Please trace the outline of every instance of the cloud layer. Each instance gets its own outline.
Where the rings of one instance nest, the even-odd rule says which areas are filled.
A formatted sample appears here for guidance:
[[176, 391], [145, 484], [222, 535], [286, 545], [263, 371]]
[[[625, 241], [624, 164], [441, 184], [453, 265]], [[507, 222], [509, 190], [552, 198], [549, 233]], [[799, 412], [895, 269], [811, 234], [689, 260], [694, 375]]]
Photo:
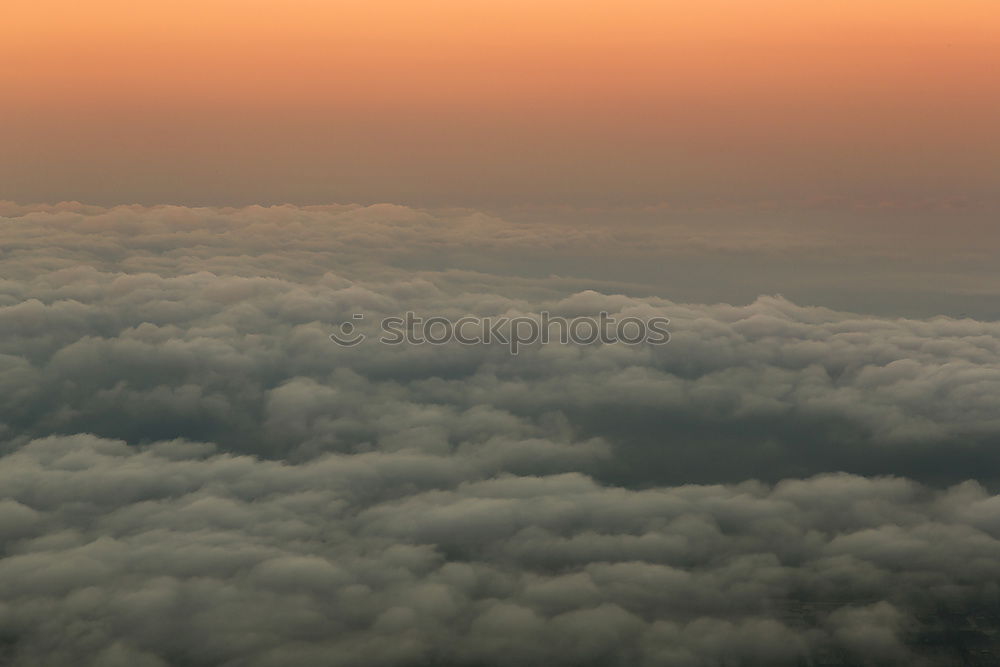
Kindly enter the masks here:
[[83, 435], [38, 439], [4, 458], [0, 480], [9, 497], [0, 507], [0, 522], [9, 549], [0, 566], [1, 620], [9, 638], [9, 664], [207, 665], [582, 664], [622, 665], [793, 664], [823, 655], [921, 665], [906, 641], [922, 633], [914, 609], [996, 605], [1000, 563], [999, 501], [972, 482], [939, 493], [900, 479], [829, 475], [768, 486], [757, 483], [630, 490], [606, 487], [577, 472], [536, 476], [494, 475], [494, 462], [479, 456], [376, 451], [354, 455], [329, 454], [299, 465], [213, 452], [211, 446], [173, 441], [144, 447]]
[[[907, 319], [854, 315], [765, 296], [745, 306], [694, 304], [589, 290], [583, 277], [501, 273], [523, 254], [586, 258], [604, 247], [621, 257], [655, 254], [678, 240], [661, 236], [659, 246], [625, 234], [510, 223], [469, 211], [429, 212], [389, 206], [237, 209], [9, 207], [4, 210], [0, 324], [0, 536], [0, 653], [7, 664], [186, 665], [565, 665], [882, 664], [945, 664], [948, 641], [975, 614], [996, 615], [1000, 528], [996, 518], [1000, 431], [1000, 324], [964, 319]], [[357, 312], [372, 333], [379, 318], [409, 310], [428, 315], [614, 314], [671, 318], [668, 346], [534, 346], [512, 357], [503, 345], [337, 347], [327, 335]], [[764, 239], [754, 252], [784, 252], [781, 239]], [[700, 240], [673, 252], [704, 253]], [[714, 253], [734, 240], [720, 235]]]

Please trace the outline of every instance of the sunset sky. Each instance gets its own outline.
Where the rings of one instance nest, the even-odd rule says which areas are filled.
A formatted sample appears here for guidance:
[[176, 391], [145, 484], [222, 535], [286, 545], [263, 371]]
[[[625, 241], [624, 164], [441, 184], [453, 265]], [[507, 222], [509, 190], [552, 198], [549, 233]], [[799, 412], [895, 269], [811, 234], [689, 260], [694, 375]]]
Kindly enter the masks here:
[[108, 0], [6, 0], [0, 13], [5, 29], [0, 48], [0, 199], [29, 202], [228, 204], [350, 202], [490, 206], [525, 204], [597, 205], [771, 201], [789, 205], [826, 197], [868, 201], [981, 201], [995, 197], [1000, 158], [1000, 5], [993, 0], [846, 0], [838, 3], [797, 0], [616, 1], [320, 0], [178, 0], [167, 2]]
[[793, 667], [812, 665], [917, 667], [1000, 663], [1000, 0], [0, 0], [0, 666], [9, 667]]

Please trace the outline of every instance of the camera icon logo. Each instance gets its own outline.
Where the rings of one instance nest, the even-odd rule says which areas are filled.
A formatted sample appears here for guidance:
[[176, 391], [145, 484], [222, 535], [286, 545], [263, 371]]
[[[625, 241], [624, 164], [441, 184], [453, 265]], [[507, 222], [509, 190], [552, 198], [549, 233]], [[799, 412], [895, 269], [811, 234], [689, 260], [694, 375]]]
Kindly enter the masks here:
[[[346, 347], [352, 347], [361, 343], [366, 339], [366, 335], [355, 331], [355, 324], [351, 321], [344, 321], [339, 328], [339, 333], [335, 332], [330, 334], [329, 338], [337, 344]], [[363, 320], [364, 314], [352, 314], [352, 320]]]

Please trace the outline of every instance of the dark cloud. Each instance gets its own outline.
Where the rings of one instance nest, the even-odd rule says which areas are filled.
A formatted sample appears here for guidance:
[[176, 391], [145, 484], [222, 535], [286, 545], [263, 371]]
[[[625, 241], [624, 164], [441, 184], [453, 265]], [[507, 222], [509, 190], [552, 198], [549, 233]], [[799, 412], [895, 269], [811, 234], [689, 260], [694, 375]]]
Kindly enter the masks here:
[[[654, 665], [945, 664], [958, 636], [985, 636], [967, 617], [1000, 615], [1000, 522], [996, 518], [1000, 441], [1000, 324], [969, 319], [875, 317], [799, 305], [777, 295], [745, 305], [696, 304], [588, 289], [584, 278], [489, 272], [489, 260], [528, 254], [583, 258], [606, 247], [619, 258], [657, 254], [680, 239], [508, 223], [471, 211], [428, 212], [389, 206], [232, 209], [9, 207], [4, 210], [0, 315], [0, 545], [0, 663], [15, 665]], [[375, 335], [378, 319], [410, 310], [426, 315], [614, 315], [670, 318], [671, 342], [665, 346], [532, 346], [513, 357], [503, 345], [385, 346], [372, 339], [354, 348], [337, 347], [327, 336], [355, 313], [365, 313], [362, 330]], [[722, 236], [691, 242], [677, 253], [722, 252], [736, 240]], [[778, 236], [760, 239], [753, 253], [782, 253], [792, 247]]]
[[91, 436], [62, 436], [33, 441], [4, 458], [0, 479], [8, 498], [0, 507], [6, 549], [0, 572], [9, 664], [115, 664], [116, 659], [154, 664], [727, 664], [796, 664], [824, 651], [913, 665], [927, 659], [907, 644], [920, 630], [916, 613], [940, 604], [995, 604], [1000, 566], [1000, 525], [995, 518], [997, 499], [972, 482], [938, 492], [898, 478], [867, 479], [842, 473], [779, 483], [673, 487], [637, 490], [603, 486], [581, 473], [528, 476], [494, 475], [492, 464], [475, 456], [376, 452], [326, 455], [297, 465], [213, 452], [195, 443], [165, 442], [142, 448]]

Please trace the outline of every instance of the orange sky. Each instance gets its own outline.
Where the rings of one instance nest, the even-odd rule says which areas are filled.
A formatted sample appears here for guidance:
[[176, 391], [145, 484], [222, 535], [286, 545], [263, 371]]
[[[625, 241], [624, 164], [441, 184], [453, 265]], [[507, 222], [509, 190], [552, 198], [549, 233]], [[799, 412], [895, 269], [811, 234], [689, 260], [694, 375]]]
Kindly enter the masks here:
[[0, 44], [0, 146], [0, 197], [22, 201], [76, 199], [98, 202], [248, 203], [255, 201], [395, 201], [403, 203], [509, 204], [523, 202], [598, 203], [759, 199], [795, 201], [820, 196], [982, 198], [995, 194], [1000, 165], [1000, 6], [996, 0], [704, 0], [693, 2], [634, 0], [454, 0], [278, 1], [248, 0], [5, 0], [0, 11], [6, 37]]

